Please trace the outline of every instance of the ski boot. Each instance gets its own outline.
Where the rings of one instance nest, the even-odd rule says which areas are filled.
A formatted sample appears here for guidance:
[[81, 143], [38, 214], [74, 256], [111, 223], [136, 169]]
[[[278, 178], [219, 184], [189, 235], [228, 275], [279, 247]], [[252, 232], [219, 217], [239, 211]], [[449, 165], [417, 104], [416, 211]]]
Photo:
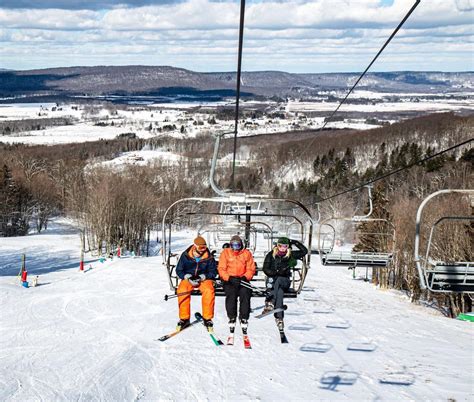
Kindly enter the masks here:
[[240, 319], [240, 323], [243, 335], [247, 335], [248, 321], [247, 319]]
[[179, 331], [180, 331], [185, 328], [189, 326], [190, 324], [190, 319], [180, 319], [178, 323], [177, 322], [176, 330]]
[[265, 304], [265, 306], [262, 313], [263, 314], [270, 312], [274, 309], [274, 306], [272, 302], [270, 301], [266, 301]]
[[213, 332], [213, 323], [212, 319], [204, 319], [203, 322], [204, 326], [207, 328], [208, 332]]
[[229, 330], [231, 334], [234, 334], [235, 330], [236, 318], [229, 318], [229, 323], [228, 321], [229, 326]]
[[277, 318], [275, 320], [278, 328], [280, 332], [284, 330], [284, 323], [283, 319], [279, 318]]

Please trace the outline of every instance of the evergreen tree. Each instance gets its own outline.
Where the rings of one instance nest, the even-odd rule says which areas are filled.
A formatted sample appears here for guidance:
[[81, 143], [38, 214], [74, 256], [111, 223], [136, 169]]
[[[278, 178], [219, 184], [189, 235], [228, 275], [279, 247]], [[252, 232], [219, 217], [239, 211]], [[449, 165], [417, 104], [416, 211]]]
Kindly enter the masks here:
[[350, 148], [346, 148], [345, 155], [344, 153], [343, 161], [347, 169], [350, 170], [355, 167], [355, 157], [353, 156], [352, 149]]
[[[433, 172], [439, 170], [444, 166], [446, 159], [447, 158], [443, 155], [442, 155], [430, 160], [429, 160], [424, 163], [427, 172]], [[435, 154], [435, 149], [430, 147], [429, 146], [426, 152], [426, 158]]]
[[30, 192], [24, 187], [17, 185], [8, 166], [4, 165], [0, 174], [0, 236], [6, 237], [11, 236], [26, 235], [29, 228], [29, 220], [31, 216], [31, 202], [32, 198]]
[[320, 159], [319, 154], [314, 161], [313, 164], [313, 169], [314, 173], [318, 174], [320, 170]]

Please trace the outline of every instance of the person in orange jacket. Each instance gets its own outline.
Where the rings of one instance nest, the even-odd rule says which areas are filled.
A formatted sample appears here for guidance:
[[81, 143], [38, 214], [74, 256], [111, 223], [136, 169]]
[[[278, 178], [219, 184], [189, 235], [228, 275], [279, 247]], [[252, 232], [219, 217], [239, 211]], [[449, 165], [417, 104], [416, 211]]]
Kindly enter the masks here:
[[249, 250], [245, 248], [242, 239], [236, 235], [230, 239], [230, 247], [223, 250], [219, 257], [218, 268], [219, 277], [223, 281], [223, 285], [226, 297], [225, 304], [229, 321], [230, 333], [234, 332], [237, 315], [237, 299], [239, 299], [239, 317], [243, 333], [246, 334], [250, 312], [250, 301], [252, 293], [251, 289], [243, 285], [242, 282], [248, 283], [255, 275], [256, 267], [252, 254]]
[[199, 289], [202, 295], [202, 314], [205, 326], [212, 332], [213, 324], [215, 297], [214, 281], [217, 275], [216, 262], [211, 254], [203, 237], [199, 236], [194, 239], [194, 243], [185, 250], [181, 255], [176, 268], [176, 272], [181, 281], [177, 289], [178, 296], [179, 314], [180, 319], [177, 325], [177, 329], [181, 330], [190, 324], [190, 315], [191, 293], [194, 289]]

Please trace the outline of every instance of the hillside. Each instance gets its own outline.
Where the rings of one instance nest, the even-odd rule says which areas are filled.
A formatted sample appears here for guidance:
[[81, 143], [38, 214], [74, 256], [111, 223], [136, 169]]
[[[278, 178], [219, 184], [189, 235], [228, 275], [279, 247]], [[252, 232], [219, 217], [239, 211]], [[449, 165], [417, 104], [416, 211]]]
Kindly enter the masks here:
[[[98, 66], [94, 67], [75, 67], [22, 71], [0, 71], [0, 96], [4, 97], [26, 95], [70, 96], [87, 94], [92, 96], [118, 94], [190, 95], [203, 96], [212, 94], [222, 96], [232, 95], [235, 85], [236, 76], [234, 72], [212, 73], [203, 73], [166, 66]], [[322, 91], [340, 90], [350, 87], [358, 77], [359, 73], [297, 74], [274, 71], [242, 72], [242, 90], [244, 96], [315, 96]], [[453, 73], [441, 72], [392, 72], [388, 73], [368, 73], [358, 88], [382, 92], [396, 92], [433, 93], [473, 91], [474, 85], [474, 72]]]

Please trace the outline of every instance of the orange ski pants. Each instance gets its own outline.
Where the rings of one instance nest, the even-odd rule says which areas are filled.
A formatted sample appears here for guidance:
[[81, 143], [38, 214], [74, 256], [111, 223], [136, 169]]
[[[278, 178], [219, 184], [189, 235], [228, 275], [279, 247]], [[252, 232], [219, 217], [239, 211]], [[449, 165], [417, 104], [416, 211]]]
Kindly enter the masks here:
[[[215, 291], [212, 280], [205, 280], [200, 283], [199, 287], [195, 288], [190, 284], [188, 280], [182, 280], [178, 286], [177, 293], [187, 292], [198, 288], [202, 295], [202, 315], [204, 319], [211, 319], [214, 317]], [[188, 294], [178, 297], [179, 313], [179, 319], [190, 319], [190, 314], [191, 294]]]

